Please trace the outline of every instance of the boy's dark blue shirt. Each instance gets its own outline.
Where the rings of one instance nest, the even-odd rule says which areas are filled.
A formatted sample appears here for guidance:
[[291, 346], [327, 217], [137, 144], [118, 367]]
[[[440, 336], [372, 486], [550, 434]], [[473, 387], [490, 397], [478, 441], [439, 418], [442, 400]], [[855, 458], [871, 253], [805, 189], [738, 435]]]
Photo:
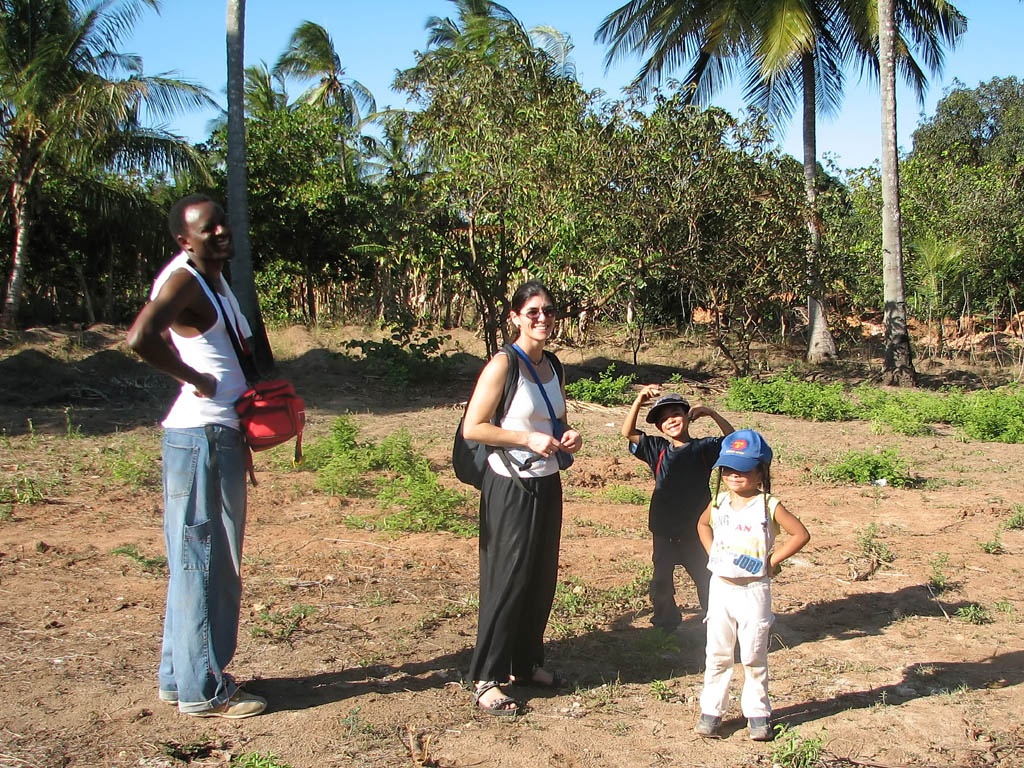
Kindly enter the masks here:
[[655, 475], [655, 486], [650, 505], [649, 529], [655, 535], [673, 538], [696, 536], [696, 521], [711, 500], [709, 481], [712, 467], [718, 459], [723, 437], [709, 437], [692, 440], [675, 449], [666, 437], [649, 436], [640, 431], [638, 442], [630, 445], [630, 451], [639, 459], [648, 464]]

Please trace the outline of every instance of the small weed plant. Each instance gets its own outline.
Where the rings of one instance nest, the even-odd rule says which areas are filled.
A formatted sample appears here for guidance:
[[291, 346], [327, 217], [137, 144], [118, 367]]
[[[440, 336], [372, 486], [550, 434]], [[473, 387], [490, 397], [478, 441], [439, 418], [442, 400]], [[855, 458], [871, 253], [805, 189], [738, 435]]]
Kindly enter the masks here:
[[151, 573], [160, 573], [167, 567], [167, 557], [160, 555], [150, 557], [143, 554], [135, 544], [127, 544], [116, 547], [112, 550], [112, 554], [117, 555], [121, 555], [131, 560], [141, 567], [144, 572]]
[[851, 451], [844, 455], [839, 462], [823, 471], [826, 478], [833, 481], [858, 484], [877, 483], [884, 480], [885, 484], [895, 487], [904, 487], [910, 485], [913, 481], [908, 468], [895, 449], [884, 449], [880, 451], [869, 450], [863, 451]]
[[885, 542], [878, 540], [878, 534], [879, 530], [877, 524], [872, 523], [857, 532], [856, 540], [862, 557], [866, 558], [876, 566], [894, 561], [896, 556]]
[[1024, 505], [1018, 504], [1014, 506], [1014, 510], [1009, 519], [1004, 523], [1004, 527], [1009, 530], [1019, 530], [1024, 529]]
[[670, 685], [662, 680], [655, 680], [650, 683], [650, 690], [652, 697], [659, 701], [669, 701], [675, 697], [675, 695]]
[[576, 400], [595, 403], [607, 406], [613, 406], [627, 404], [633, 399], [631, 388], [636, 378], [635, 375], [614, 376], [615, 365], [611, 363], [606, 370], [598, 375], [598, 379], [581, 379], [566, 385], [566, 392], [567, 396]]
[[34, 504], [41, 503], [45, 498], [42, 487], [35, 479], [28, 477], [17, 477], [13, 483], [7, 482], [0, 486], [0, 503], [9, 504]]
[[291, 768], [290, 765], [280, 760], [276, 755], [269, 753], [265, 755], [257, 752], [251, 752], [238, 755], [231, 758], [230, 764], [230, 768]]
[[1004, 553], [999, 530], [996, 530], [994, 536], [991, 540], [979, 542], [979, 546], [982, 551], [988, 554], [998, 555]]
[[823, 736], [803, 738], [794, 730], [790, 730], [788, 726], [783, 724], [775, 727], [776, 735], [769, 752], [772, 764], [785, 768], [815, 768], [820, 764], [822, 752], [825, 740]]
[[258, 614], [256, 624], [249, 629], [252, 637], [257, 638], [261, 637], [276, 641], [283, 641], [289, 639], [301, 626], [304, 619], [315, 614], [317, 610], [314, 606], [299, 603], [293, 606], [286, 612], [273, 611], [269, 606], [261, 610]]
[[555, 633], [564, 639], [595, 630], [600, 624], [608, 622], [625, 612], [639, 610], [647, 605], [648, 586], [652, 573], [651, 566], [645, 566], [630, 583], [604, 590], [595, 588], [574, 577], [558, 583], [551, 615], [550, 624]]
[[155, 486], [161, 482], [155, 458], [139, 446], [135, 445], [125, 445], [104, 449], [103, 460], [112, 478], [136, 490]]
[[981, 625], [988, 624], [992, 622], [991, 616], [985, 607], [976, 603], [970, 603], [960, 607], [956, 610], [955, 614], [960, 620], [970, 624]]
[[944, 592], [950, 585], [949, 579], [944, 569], [949, 565], [950, 557], [948, 553], [940, 552], [929, 560], [929, 583], [935, 592]]

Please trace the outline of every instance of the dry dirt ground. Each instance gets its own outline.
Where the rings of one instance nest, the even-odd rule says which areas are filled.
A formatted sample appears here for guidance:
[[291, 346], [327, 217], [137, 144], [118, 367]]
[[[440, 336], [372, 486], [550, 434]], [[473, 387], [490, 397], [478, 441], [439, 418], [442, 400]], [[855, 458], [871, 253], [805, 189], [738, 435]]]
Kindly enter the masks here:
[[[271, 703], [265, 716], [234, 722], [187, 718], [157, 700], [155, 675], [164, 596], [158, 422], [173, 388], [124, 352], [118, 329], [100, 328], [77, 334], [35, 331], [0, 352], [0, 482], [7, 501], [0, 505], [0, 767], [220, 765], [247, 755], [252, 766], [771, 766], [774, 746], [749, 741], [735, 700], [721, 740], [703, 740], [692, 732], [702, 680], [701, 630], [694, 592], [681, 569], [676, 580], [684, 627], [670, 636], [652, 628], [643, 583], [650, 555], [645, 506], [629, 498], [651, 490], [643, 465], [628, 456], [617, 427], [626, 409], [576, 406], [570, 416], [585, 438], [585, 449], [564, 479], [566, 495], [558, 600], [547, 638], [549, 663], [572, 683], [564, 690], [513, 689], [529, 710], [513, 722], [476, 713], [464, 683], [475, 632], [476, 540], [447, 533], [396, 533], [347, 527], [346, 517], [379, 514], [374, 500], [333, 497], [315, 490], [313, 473], [290, 470], [286, 448], [258, 455], [245, 547], [243, 612], [233, 672]], [[868, 423], [817, 424], [780, 417], [724, 411], [735, 425], [762, 429], [775, 448], [774, 489], [811, 530], [812, 542], [776, 579], [770, 663], [775, 718], [805, 739], [822, 738], [827, 766], [1024, 766], [1024, 661], [1024, 530], [999, 530], [1024, 500], [1020, 476], [1024, 445], [960, 442], [951, 434], [912, 438], [874, 433]], [[451, 434], [480, 363], [480, 347], [464, 336], [461, 375], [401, 397], [336, 354], [342, 337], [293, 329], [274, 336], [283, 371], [308, 399], [308, 443], [322, 437], [340, 413], [349, 412], [368, 440], [404, 427], [450, 488], [460, 487], [447, 466]], [[824, 481], [818, 471], [848, 449], [896, 445], [919, 481], [913, 489], [841, 486]], [[669, 345], [642, 378], [663, 379], [677, 369], [691, 381], [684, 390], [697, 401], [719, 404], [724, 387], [713, 360]], [[896, 558], [866, 578], [861, 536], [870, 524]], [[563, 350], [570, 378], [601, 371], [618, 353]], [[937, 569], [950, 582], [942, 593], [928, 591]], [[694, 433], [709, 434], [712, 424], [697, 422]], [[983, 551], [999, 534], [1001, 552]]]

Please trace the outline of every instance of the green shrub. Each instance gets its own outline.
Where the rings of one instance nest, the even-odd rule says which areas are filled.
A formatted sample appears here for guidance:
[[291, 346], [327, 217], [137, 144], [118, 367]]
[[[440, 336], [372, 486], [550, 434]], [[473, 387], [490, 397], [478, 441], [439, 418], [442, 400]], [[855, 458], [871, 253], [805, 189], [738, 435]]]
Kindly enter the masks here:
[[978, 391], [965, 397], [956, 423], [968, 437], [976, 440], [1009, 443], [1024, 443], [1024, 391], [1018, 385], [989, 391]]
[[885, 449], [880, 451], [850, 451], [837, 463], [826, 469], [824, 474], [828, 479], [838, 482], [846, 482], [858, 484], [872, 483], [883, 480], [889, 485], [896, 487], [903, 487], [911, 484], [913, 480], [905, 463], [898, 455], [896, 449]]
[[751, 377], [739, 378], [732, 381], [726, 398], [726, 406], [733, 410], [779, 414], [817, 421], [841, 421], [853, 419], [858, 415], [856, 407], [845, 392], [841, 383], [823, 384], [801, 381], [788, 373], [761, 382]]
[[979, 625], [991, 623], [992, 619], [987, 609], [982, 605], [975, 603], [970, 603], [957, 609], [955, 615], [964, 622]]
[[801, 738], [796, 731], [790, 730], [788, 726], [783, 724], [775, 727], [776, 735], [773, 743], [769, 750], [771, 763], [782, 768], [815, 768], [819, 765], [824, 742], [824, 737]]
[[447, 531], [460, 536], [476, 536], [479, 531], [475, 521], [463, 514], [471, 498], [466, 494], [445, 488], [439, 484], [437, 475], [431, 471], [425, 459], [421, 459], [413, 471], [390, 481], [382, 481], [377, 498], [384, 510], [398, 508], [397, 512], [386, 515], [380, 522], [380, 527], [385, 530], [395, 530], [412, 532]]
[[581, 379], [566, 385], [566, 393], [568, 397], [581, 401], [597, 403], [602, 405], [611, 406], [620, 405], [628, 403], [633, 399], [631, 388], [636, 378], [635, 375], [613, 377], [615, 365], [613, 362], [604, 372], [600, 373], [597, 380], [591, 379]]
[[359, 361], [364, 368], [366, 375], [380, 380], [387, 389], [405, 391], [412, 385], [446, 379], [452, 371], [453, 363], [441, 349], [450, 336], [436, 337], [427, 329], [418, 331], [414, 336], [404, 328], [393, 328], [391, 338], [380, 341], [366, 340], [352, 340], [346, 343], [346, 348], [360, 350], [362, 357]]

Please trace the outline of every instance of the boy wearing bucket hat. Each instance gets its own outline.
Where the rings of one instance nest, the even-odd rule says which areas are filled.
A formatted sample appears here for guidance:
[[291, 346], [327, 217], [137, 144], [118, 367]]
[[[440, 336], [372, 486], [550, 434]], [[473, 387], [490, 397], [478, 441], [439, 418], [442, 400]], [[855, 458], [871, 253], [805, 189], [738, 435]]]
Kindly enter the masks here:
[[[712, 466], [718, 457], [722, 437], [693, 438], [689, 433], [690, 423], [707, 415], [717, 424], [724, 436], [734, 429], [719, 413], [706, 406], [691, 407], [685, 398], [675, 393], [662, 395], [659, 385], [650, 384], [641, 388], [622, 426], [622, 434], [629, 440], [631, 453], [650, 467], [655, 481], [649, 512], [649, 528], [653, 536], [653, 575], [649, 591], [653, 607], [652, 624], [670, 632], [681, 624], [681, 614], [674, 598], [674, 568], [682, 564], [695, 583], [702, 612], [707, 610], [709, 574], [707, 568], [707, 555], [695, 533], [696, 521], [710, 500], [709, 481]], [[659, 398], [647, 414], [646, 421], [657, 426], [665, 436], [647, 435], [635, 427], [641, 407], [655, 397]]]
[[[744, 673], [741, 706], [752, 740], [765, 741], [772, 739], [770, 723], [771, 707], [767, 689], [768, 641], [772, 622], [770, 580], [780, 563], [804, 547], [810, 538], [805, 526], [770, 493], [770, 466], [773, 456], [770, 446], [757, 431], [737, 430], [724, 439], [716, 465], [719, 469], [715, 498], [700, 517], [696, 530], [709, 556], [708, 567], [711, 573], [709, 606], [707, 616], [706, 664], [704, 686], [700, 701], [702, 714], [694, 730], [703, 736], [715, 736], [728, 704], [728, 688], [734, 666], [734, 648], [738, 642]], [[781, 526], [790, 536], [776, 549], [775, 537]], [[718, 494], [723, 483], [727, 490]]]

